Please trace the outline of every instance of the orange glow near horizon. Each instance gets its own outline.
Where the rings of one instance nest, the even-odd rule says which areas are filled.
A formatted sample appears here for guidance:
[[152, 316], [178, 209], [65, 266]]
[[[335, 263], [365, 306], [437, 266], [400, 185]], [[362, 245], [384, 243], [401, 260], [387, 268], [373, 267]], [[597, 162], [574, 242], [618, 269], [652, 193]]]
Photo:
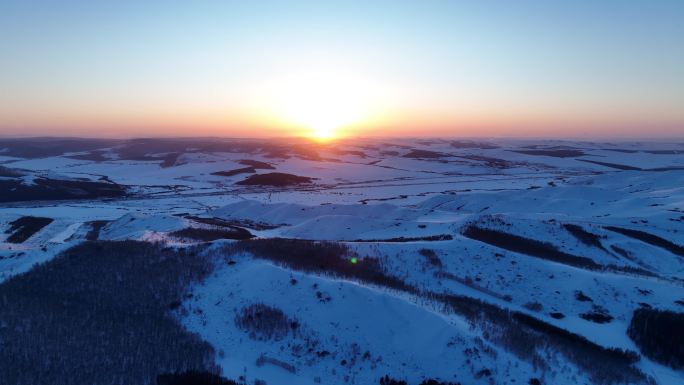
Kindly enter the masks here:
[[471, 92], [465, 87], [451, 89], [450, 99], [430, 92], [420, 92], [420, 87], [384, 77], [382, 72], [367, 63], [357, 63], [341, 58], [315, 60], [302, 54], [293, 64], [282, 63], [275, 68], [269, 67], [246, 79], [244, 88], [214, 87], [204, 89], [196, 99], [187, 98], [183, 88], [153, 97], [132, 93], [123, 102], [110, 94], [79, 101], [68, 97], [57, 98], [37, 110], [36, 104], [13, 102], [0, 105], [0, 135], [116, 137], [158, 136], [163, 137], [213, 136], [218, 137], [302, 137], [324, 142], [353, 137], [562, 137], [568, 138], [613, 137], [643, 137], [647, 136], [680, 137], [684, 131], [684, 113], [670, 113], [666, 104], [659, 109], [649, 105], [594, 104], [586, 102], [560, 105], [539, 103], [532, 108], [495, 95], [482, 95]]
[[551, 111], [544, 114], [533, 114], [529, 111], [493, 111], [476, 113], [465, 109], [441, 110], [410, 109], [404, 106], [389, 109], [370, 98], [353, 99], [354, 93], [336, 92], [334, 86], [328, 91], [315, 92], [315, 88], [279, 88], [279, 98], [261, 97], [255, 100], [262, 101], [257, 107], [242, 110], [198, 108], [142, 108], [135, 110], [96, 108], [85, 108], [81, 111], [63, 111], [58, 114], [51, 111], [16, 117], [0, 114], [1, 124], [14, 130], [9, 131], [0, 126], [0, 135], [37, 136], [130, 137], [199, 137], [204, 136], [253, 138], [276, 137], [302, 137], [324, 142], [353, 137], [573, 137], [581, 138], [600, 137], [643, 137], [656, 135], [663, 137], [681, 137], [683, 125], [675, 119], [660, 119], [656, 116], [641, 117], [639, 112], [622, 117], [600, 112], [580, 117], [568, 111]]
[[330, 130], [268, 122], [231, 119], [210, 121], [198, 119], [150, 119], [142, 121], [121, 119], [104, 120], [71, 120], [43, 122], [29, 125], [12, 125], [13, 131], [6, 131], [0, 128], [0, 136], [70, 136], [116, 138], [155, 137], [217, 137], [262, 138], [297, 137], [309, 138], [317, 142], [326, 142], [355, 137], [431, 137], [454, 138], [512, 137], [531, 138], [642, 138], [651, 136], [670, 138], [681, 137], [684, 128], [680, 123], [667, 121], [655, 122], [633, 121], [609, 122], [528, 120], [488, 121], [462, 118], [458, 121], [446, 119], [423, 119], [417, 118], [404, 120], [396, 119], [376, 125], [371, 123], [344, 126]]
[[450, 105], [438, 105], [426, 97], [409, 99], [400, 95], [410, 94], [410, 90], [389, 86], [391, 81], [381, 79], [372, 71], [365, 73], [344, 62], [310, 64], [306, 69], [301, 65], [294, 71], [290, 68], [254, 82], [255, 86], [242, 99], [228, 95], [214, 95], [189, 104], [177, 99], [137, 100], [132, 104], [117, 103], [113, 100], [93, 98], [86, 103], [71, 103], [70, 99], [58, 105], [35, 112], [32, 106], [0, 105], [0, 135], [114, 137], [158, 136], [163, 137], [213, 136], [218, 137], [304, 137], [323, 143], [351, 137], [503, 137], [643, 137], [647, 136], [680, 137], [684, 131], [684, 115], [673, 116], [664, 110], [634, 107], [616, 112], [614, 108], [573, 106], [528, 108], [492, 102], [490, 108], [482, 109], [465, 97]]

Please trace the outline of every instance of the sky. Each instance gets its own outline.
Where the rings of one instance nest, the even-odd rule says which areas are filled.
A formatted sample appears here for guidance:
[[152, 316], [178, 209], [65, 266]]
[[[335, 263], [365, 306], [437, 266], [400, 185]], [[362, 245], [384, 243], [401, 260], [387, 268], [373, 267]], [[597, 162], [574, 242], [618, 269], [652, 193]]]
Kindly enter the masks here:
[[197, 136], [260, 137], [302, 135], [337, 136], [560, 137], [684, 137], [684, 1], [678, 0], [493, 0], [241, 1], [104, 1], [2, 0], [0, 4], [0, 136], [87, 136], [92, 137]]

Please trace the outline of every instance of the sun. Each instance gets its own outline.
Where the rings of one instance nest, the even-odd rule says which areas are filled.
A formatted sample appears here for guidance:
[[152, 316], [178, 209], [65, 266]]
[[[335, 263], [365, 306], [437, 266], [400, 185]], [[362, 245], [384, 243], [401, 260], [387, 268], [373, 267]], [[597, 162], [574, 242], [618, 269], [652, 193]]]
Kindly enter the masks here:
[[312, 131], [310, 136], [315, 139], [322, 140], [328, 140], [333, 139], [336, 137], [336, 133], [334, 128], [327, 126], [317, 126], [319, 127], [314, 127]]
[[261, 101], [267, 100], [266, 109], [272, 120], [286, 126], [291, 127], [293, 134], [321, 141], [326, 141], [347, 136], [352, 128], [370, 122], [381, 110], [379, 103], [382, 99], [374, 81], [348, 69], [332, 66], [313, 66], [299, 69], [285, 74], [279, 78], [268, 83], [266, 90], [262, 92]]

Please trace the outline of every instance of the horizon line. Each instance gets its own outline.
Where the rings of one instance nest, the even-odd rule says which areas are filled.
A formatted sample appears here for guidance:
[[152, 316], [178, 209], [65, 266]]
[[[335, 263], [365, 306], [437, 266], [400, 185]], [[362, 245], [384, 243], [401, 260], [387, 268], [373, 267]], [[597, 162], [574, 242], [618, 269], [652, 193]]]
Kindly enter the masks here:
[[[407, 135], [353, 135], [327, 139], [323, 142], [338, 142], [350, 140], [369, 140], [398, 139], [402, 140], [421, 139], [448, 140], [526, 140], [545, 140], [568, 141], [587, 142], [597, 140], [626, 141], [651, 141], [684, 140], [684, 134], [680, 136], [660, 136], [656, 135], [648, 136], [539, 136], [532, 135], [528, 136], [523, 135], [497, 136], [471, 136], [425, 135], [421, 136]], [[68, 135], [62, 136], [40, 135], [6, 135], [0, 134], [0, 140], [102, 140], [120, 141], [141, 140], [207, 140], [211, 139], [230, 140], [251, 140], [255, 141], [270, 140], [302, 140], [316, 142], [321, 142], [310, 137], [300, 135], [280, 136], [218, 136], [214, 135], [200, 136], [181, 135], [171, 136], [86, 136]]]

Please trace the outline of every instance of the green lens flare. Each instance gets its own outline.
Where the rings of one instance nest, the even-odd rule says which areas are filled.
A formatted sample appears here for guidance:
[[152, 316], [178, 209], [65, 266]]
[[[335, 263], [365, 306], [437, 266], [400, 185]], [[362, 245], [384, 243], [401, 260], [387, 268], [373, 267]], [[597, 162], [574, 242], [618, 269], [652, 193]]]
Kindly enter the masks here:
[[352, 257], [351, 259], [351, 263], [354, 264], [355, 264], [359, 261], [358, 260], [356, 257]]

